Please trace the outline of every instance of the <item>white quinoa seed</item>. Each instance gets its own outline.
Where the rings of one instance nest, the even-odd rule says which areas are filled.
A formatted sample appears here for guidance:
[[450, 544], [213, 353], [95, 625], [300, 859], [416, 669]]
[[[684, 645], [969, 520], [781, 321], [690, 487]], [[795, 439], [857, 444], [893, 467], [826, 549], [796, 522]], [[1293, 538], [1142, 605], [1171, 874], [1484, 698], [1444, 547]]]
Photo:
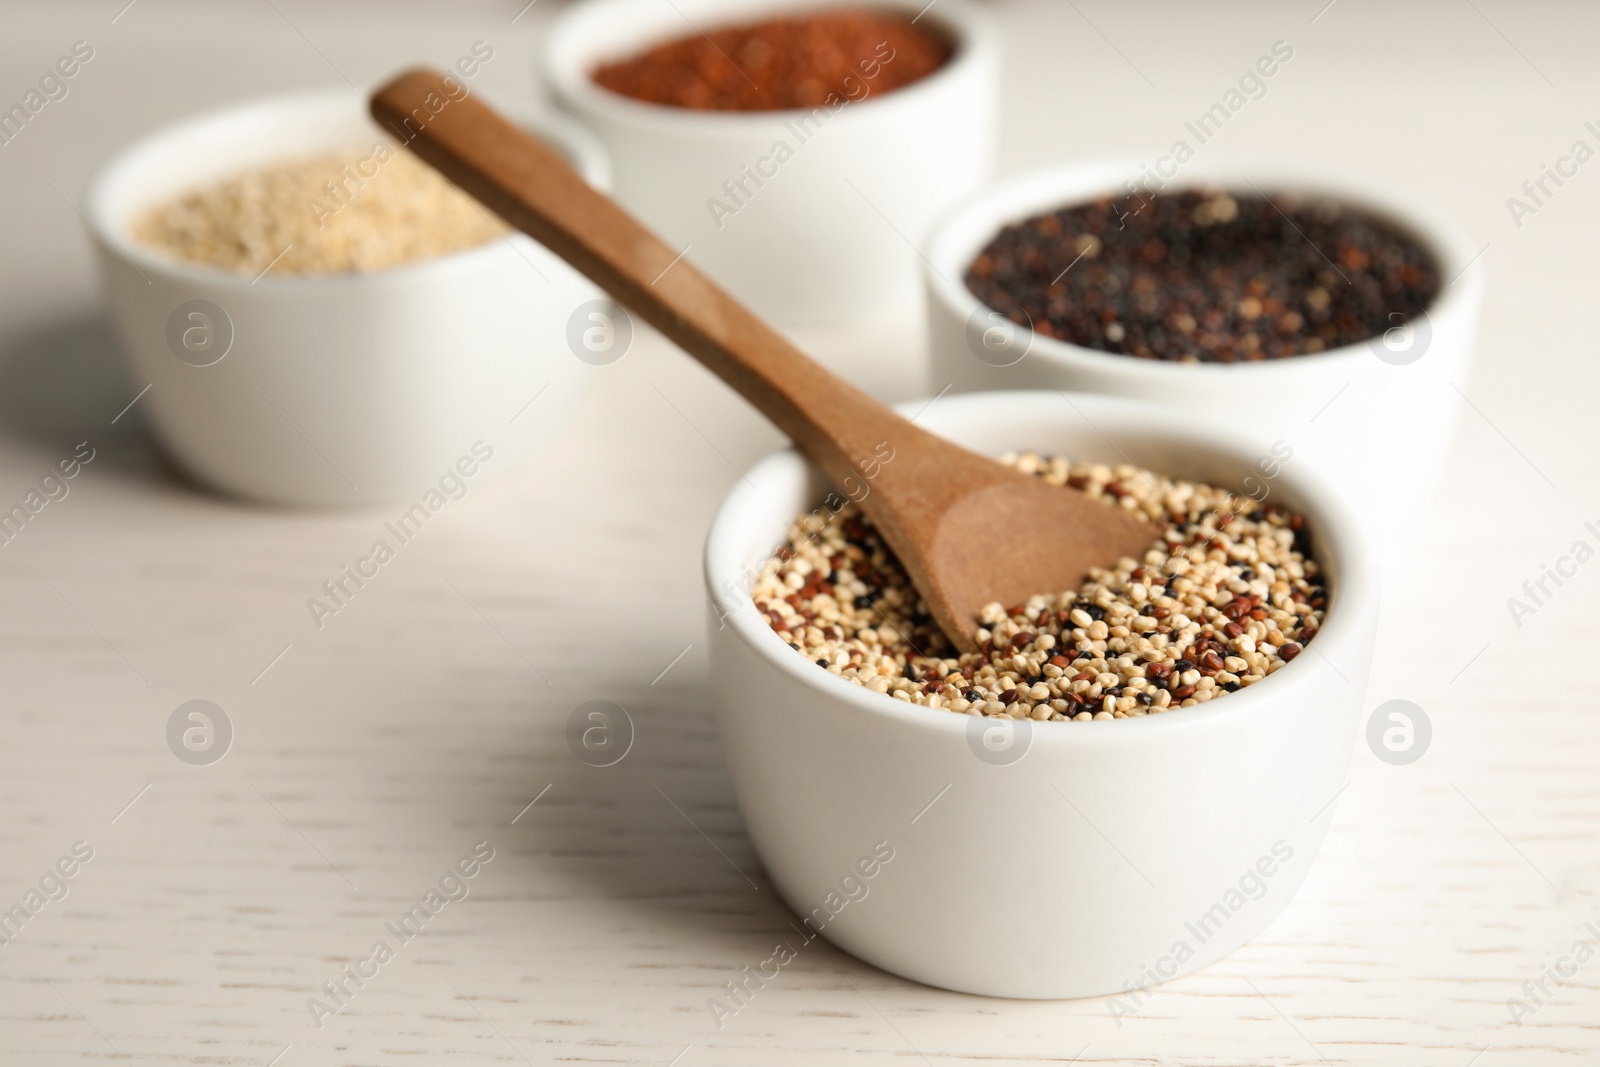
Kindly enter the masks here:
[[981, 651], [958, 655], [949, 647], [899, 564], [854, 504], [847, 504], [820, 530], [810, 514], [790, 525], [785, 548], [765, 564], [751, 596], [779, 637], [823, 669], [894, 699], [965, 714], [1083, 722], [1145, 715], [1203, 703], [1259, 681], [1299, 654], [1324, 623], [1326, 597], [1319, 566], [1305, 551], [1301, 517], [1277, 505], [1264, 506], [1211, 486], [1170, 479], [1133, 466], [1084, 463], [1026, 453], [1005, 455], [1001, 461], [1057, 485], [1072, 485], [1110, 506], [1119, 506], [1152, 523], [1151, 547], [1140, 561], [1125, 557], [1111, 570], [1097, 570], [1078, 591], [1040, 594], [1019, 605], [987, 604], [974, 631]]
[[398, 147], [382, 143], [334, 155], [261, 167], [201, 187], [149, 209], [133, 226], [136, 238], [149, 247], [181, 259], [254, 277], [270, 265], [274, 274], [324, 274], [369, 272], [445, 255], [487, 243], [502, 234], [503, 225], [433, 169]]

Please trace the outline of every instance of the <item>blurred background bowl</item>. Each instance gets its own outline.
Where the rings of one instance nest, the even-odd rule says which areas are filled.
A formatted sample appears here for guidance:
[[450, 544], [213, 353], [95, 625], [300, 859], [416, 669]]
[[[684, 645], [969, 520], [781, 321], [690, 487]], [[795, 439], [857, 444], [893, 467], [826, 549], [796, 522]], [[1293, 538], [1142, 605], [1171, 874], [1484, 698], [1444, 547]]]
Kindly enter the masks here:
[[[693, 110], [642, 102], [600, 87], [591, 76], [597, 66], [703, 30], [838, 7], [827, 0], [594, 0], [571, 6], [553, 22], [543, 56], [543, 72], [557, 101], [581, 119], [602, 140], [615, 166], [617, 199], [760, 315], [782, 325], [800, 325], [866, 315], [892, 304], [916, 305], [918, 246], [939, 214], [990, 176], [997, 135], [999, 48], [987, 14], [962, 0], [926, 5], [910, 0], [887, 0], [871, 7], [922, 16], [956, 46], [947, 64], [918, 82], [848, 104], [823, 122], [802, 110], [739, 112]], [[793, 158], [761, 165], [770, 173], [731, 216], [711, 211], [713, 197], [733, 205], [722, 185], [739, 180], [781, 141], [791, 146]]]
[[[519, 233], [453, 254], [368, 273], [315, 275], [267, 273], [257, 278], [174, 258], [135, 240], [131, 226], [146, 209], [203, 185], [256, 167], [369, 146], [384, 135], [368, 116], [363, 91], [340, 89], [252, 99], [184, 120], [147, 135], [103, 166], [90, 187], [88, 215], [104, 288], [134, 391], [149, 387], [143, 403], [155, 432], [170, 455], [199, 481], [226, 492], [277, 504], [354, 505], [415, 498], [480, 439], [496, 451], [487, 473], [496, 475], [558, 433], [570, 404], [549, 396], [523, 414], [518, 410], [577, 360], [568, 342], [570, 319], [602, 294], [542, 246]], [[518, 121], [562, 152], [593, 186], [607, 188], [610, 171], [602, 148], [570, 119], [513, 111]]]
[[1290, 192], [1333, 199], [1345, 207], [1390, 222], [1420, 242], [1434, 257], [1442, 289], [1424, 316], [1411, 330], [1315, 354], [1246, 363], [1178, 363], [1103, 352], [1033, 333], [988, 310], [967, 288], [963, 280], [974, 257], [1003, 227], [1049, 211], [1124, 192], [1125, 181], [1139, 177], [1141, 159], [1096, 159], [1044, 170], [1007, 180], [972, 197], [942, 221], [930, 241], [924, 273], [928, 296], [931, 391], [1052, 388], [1142, 399], [1232, 420], [1278, 449], [1262, 458], [1313, 468], [1366, 514], [1365, 524], [1390, 562], [1405, 554], [1439, 475], [1466, 390], [1485, 279], [1477, 249], [1457, 225], [1424, 200], [1365, 177], [1337, 174], [1326, 167], [1269, 158], [1229, 157], [1202, 155], [1185, 165], [1160, 191], [1216, 187], [1243, 197]]

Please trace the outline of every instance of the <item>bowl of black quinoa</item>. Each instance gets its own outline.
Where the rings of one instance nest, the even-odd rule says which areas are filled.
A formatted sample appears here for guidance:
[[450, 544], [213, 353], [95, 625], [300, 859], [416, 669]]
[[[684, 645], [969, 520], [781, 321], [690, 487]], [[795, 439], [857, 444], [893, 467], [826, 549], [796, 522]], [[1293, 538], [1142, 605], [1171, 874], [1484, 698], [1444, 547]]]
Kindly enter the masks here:
[[1390, 561], [1403, 553], [1443, 461], [1467, 382], [1485, 273], [1478, 246], [1428, 200], [1371, 178], [1300, 162], [1201, 154], [1180, 165], [1169, 156], [1093, 160], [1024, 175], [982, 191], [946, 217], [931, 237], [924, 274], [928, 298], [931, 389], [968, 390], [1051, 388], [1122, 396], [1195, 411], [1251, 430], [1279, 459], [1312, 467], [1373, 516], [1373, 533]]

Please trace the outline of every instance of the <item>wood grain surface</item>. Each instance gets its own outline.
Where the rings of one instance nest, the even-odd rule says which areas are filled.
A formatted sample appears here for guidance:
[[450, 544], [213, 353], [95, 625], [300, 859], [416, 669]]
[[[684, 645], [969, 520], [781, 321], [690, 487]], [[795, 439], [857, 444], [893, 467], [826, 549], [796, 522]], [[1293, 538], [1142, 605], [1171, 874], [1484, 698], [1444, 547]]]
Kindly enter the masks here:
[[[896, 979], [816, 942], [719, 1031], [705, 1000], [790, 929], [741, 828], [709, 714], [699, 553], [707, 520], [726, 489], [780, 438], [711, 375], [649, 332], [610, 368], [572, 362], [543, 403], [577, 397], [572, 430], [524, 467], [454, 503], [320, 631], [304, 600], [389, 517], [383, 512], [305, 513], [254, 508], [197, 491], [163, 465], [115, 362], [76, 208], [93, 166], [143, 130], [213, 102], [292, 85], [372, 83], [415, 61], [448, 65], [480, 38], [495, 44], [484, 87], [529, 93], [544, 3], [352, 6], [113, 0], [10, 9], [0, 16], [0, 105], [17, 100], [74, 40], [92, 41], [96, 57], [0, 157], [0, 505], [8, 506], [84, 439], [96, 458], [0, 555], [0, 910], [22, 900], [81, 840], [94, 854], [0, 951], [0, 1052], [17, 1064], [804, 1064], [1375, 1064], [1497, 1067], [1600, 1062], [1600, 958], [1580, 966], [1517, 1026], [1509, 1007], [1600, 920], [1600, 718], [1591, 675], [1597, 569], [1585, 566], [1519, 626], [1505, 605], [1600, 517], [1592, 399], [1600, 389], [1591, 312], [1600, 197], [1586, 169], [1515, 225], [1505, 201], [1588, 133], [1600, 80], [1587, 53], [1600, 16], [1554, 3], [1200, 5], [994, 3], [1006, 40], [1007, 171], [1091, 149], [1159, 150], [1279, 38], [1296, 56], [1220, 135], [1230, 151], [1289, 151], [1429, 190], [1485, 246], [1491, 286], [1475, 379], [1458, 383], [1463, 421], [1416, 555], [1387, 591], [1369, 707], [1402, 697], [1426, 708], [1435, 736], [1423, 760], [1393, 768], [1358, 743], [1325, 850], [1297, 900], [1259, 939], [1202, 973], [1164, 986], [1119, 1027], [1104, 1000], [1018, 1003], [949, 994]], [[941, 390], [918, 377], [916, 309], [885, 309], [881, 319], [798, 336], [835, 370], [892, 400]], [[316, 1020], [306, 1002], [358, 961], [480, 841], [494, 856], [331, 1017]], [[629, 756], [608, 769], [581, 764], [565, 741], [572, 709], [596, 697], [624, 706], [637, 729]], [[163, 733], [173, 709], [192, 698], [217, 702], [237, 731], [227, 757], [205, 768], [176, 760]], [[1073, 901], [1019, 897], [972, 905], [1020, 915]]]

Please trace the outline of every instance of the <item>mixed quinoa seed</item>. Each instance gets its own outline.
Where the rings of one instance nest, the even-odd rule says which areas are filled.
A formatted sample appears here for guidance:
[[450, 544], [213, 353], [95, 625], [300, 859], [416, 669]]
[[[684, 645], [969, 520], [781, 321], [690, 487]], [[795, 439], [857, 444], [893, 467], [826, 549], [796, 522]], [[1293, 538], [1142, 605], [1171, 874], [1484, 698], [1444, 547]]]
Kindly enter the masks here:
[[1151, 547], [1140, 561], [1125, 557], [1112, 570], [1096, 570], [1078, 591], [1033, 596], [1025, 604], [985, 606], [976, 629], [977, 653], [957, 654], [934, 622], [895, 556], [854, 504], [847, 503], [827, 521], [810, 514], [795, 521], [777, 555], [766, 563], [752, 591], [755, 605], [783, 641], [830, 673], [902, 701], [974, 715], [1074, 721], [1134, 717], [1202, 703], [1259, 681], [1299, 655], [1324, 622], [1327, 596], [1301, 515], [1274, 504], [1262, 504], [1211, 486], [1166, 478], [1134, 466], [1079, 463], [1027, 453], [1002, 457], [1008, 465], [1134, 513], [1152, 524]]

